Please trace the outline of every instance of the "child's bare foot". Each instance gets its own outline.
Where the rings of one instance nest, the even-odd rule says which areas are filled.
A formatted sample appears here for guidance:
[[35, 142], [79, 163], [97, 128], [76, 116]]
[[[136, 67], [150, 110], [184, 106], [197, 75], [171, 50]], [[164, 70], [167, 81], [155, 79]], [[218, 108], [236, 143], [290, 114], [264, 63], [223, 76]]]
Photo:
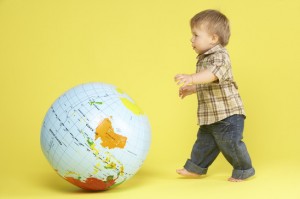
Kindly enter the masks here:
[[184, 169], [177, 169], [176, 172], [180, 175], [187, 177], [198, 177], [202, 176], [202, 175], [190, 172], [183, 168]]
[[231, 176], [228, 180], [228, 181], [233, 182], [243, 182], [243, 180], [241, 179], [236, 179], [232, 177]]

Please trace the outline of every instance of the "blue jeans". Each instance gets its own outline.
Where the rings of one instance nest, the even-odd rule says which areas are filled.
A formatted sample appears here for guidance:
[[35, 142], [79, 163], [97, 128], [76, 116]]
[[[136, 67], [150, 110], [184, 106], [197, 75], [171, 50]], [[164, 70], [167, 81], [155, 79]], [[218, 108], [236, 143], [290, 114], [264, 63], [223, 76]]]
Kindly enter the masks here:
[[221, 151], [226, 159], [233, 167], [232, 177], [238, 179], [245, 179], [255, 174], [255, 171], [252, 165], [250, 157], [247, 151], [245, 143], [242, 141], [243, 137], [244, 121], [244, 116], [239, 114], [235, 114], [215, 123], [207, 125], [201, 125], [198, 132], [196, 141], [193, 147], [191, 154], [191, 159], [188, 159], [184, 167], [188, 171], [199, 174], [206, 174], [208, 168], [213, 162]]

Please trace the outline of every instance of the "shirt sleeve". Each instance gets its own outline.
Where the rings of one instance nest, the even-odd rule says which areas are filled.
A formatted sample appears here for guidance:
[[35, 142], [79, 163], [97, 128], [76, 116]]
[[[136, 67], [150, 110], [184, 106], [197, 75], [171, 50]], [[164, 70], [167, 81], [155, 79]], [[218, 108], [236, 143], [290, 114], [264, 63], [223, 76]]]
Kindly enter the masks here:
[[219, 80], [219, 84], [229, 78], [228, 72], [229, 74], [230, 70], [230, 66], [231, 67], [228, 55], [226, 53], [218, 52], [214, 54], [213, 54], [209, 60], [207, 65], [207, 69], [213, 73]]

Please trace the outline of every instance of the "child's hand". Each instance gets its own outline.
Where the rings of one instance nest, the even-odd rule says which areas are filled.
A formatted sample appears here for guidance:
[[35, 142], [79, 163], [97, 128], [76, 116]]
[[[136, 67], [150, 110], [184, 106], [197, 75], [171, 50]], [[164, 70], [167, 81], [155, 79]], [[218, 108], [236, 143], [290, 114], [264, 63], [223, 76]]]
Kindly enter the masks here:
[[188, 86], [184, 86], [180, 87], [179, 92], [179, 98], [180, 96], [182, 100], [183, 98], [196, 92], [196, 85], [186, 85]]
[[183, 87], [187, 85], [193, 84], [193, 79], [192, 75], [184, 74], [177, 74], [174, 79], [175, 79], [175, 82], [177, 82], [177, 85], [181, 85], [182, 83], [182, 87]]

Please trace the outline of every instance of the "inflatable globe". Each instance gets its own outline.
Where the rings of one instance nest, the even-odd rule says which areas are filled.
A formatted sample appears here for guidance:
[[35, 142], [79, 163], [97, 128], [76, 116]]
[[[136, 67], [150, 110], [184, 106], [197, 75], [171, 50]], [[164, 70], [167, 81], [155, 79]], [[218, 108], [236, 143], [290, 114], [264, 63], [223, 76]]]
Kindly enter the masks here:
[[149, 150], [151, 135], [150, 125], [147, 117], [134, 101], [134, 100], [121, 90], [112, 85], [103, 83], [87, 83], [75, 87], [67, 91], [56, 100], [49, 109], [43, 121], [40, 138], [42, 150], [47, 159], [55, 171], [63, 178], [69, 182], [83, 189], [90, 190], [105, 190], [110, 189], [124, 182], [133, 176], [139, 169], [143, 163]]

